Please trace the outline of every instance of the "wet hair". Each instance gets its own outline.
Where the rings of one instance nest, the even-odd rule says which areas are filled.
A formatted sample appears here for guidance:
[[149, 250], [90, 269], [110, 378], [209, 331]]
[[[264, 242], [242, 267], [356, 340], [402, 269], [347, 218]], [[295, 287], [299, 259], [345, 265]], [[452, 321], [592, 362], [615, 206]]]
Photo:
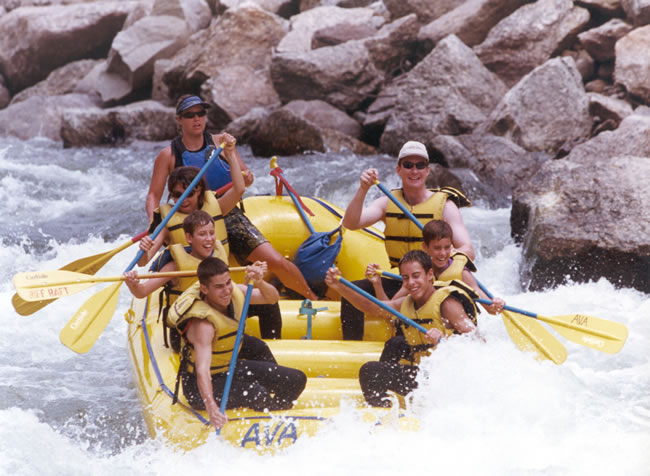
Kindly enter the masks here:
[[442, 220], [432, 220], [427, 223], [423, 228], [422, 232], [424, 244], [428, 246], [431, 241], [437, 241], [446, 238], [453, 239], [453, 231], [450, 225], [446, 222]]
[[210, 214], [205, 211], [201, 210], [195, 210], [186, 216], [183, 222], [183, 228], [184, 232], [193, 235], [195, 230], [199, 227], [209, 224], [214, 224], [214, 221]]
[[411, 262], [416, 262], [420, 263], [426, 273], [433, 269], [432, 259], [428, 254], [421, 250], [411, 250], [403, 255], [399, 262], [399, 268], [401, 273], [402, 265]]
[[224, 274], [229, 271], [228, 265], [220, 259], [215, 257], [207, 257], [198, 265], [197, 272], [198, 279], [201, 285], [208, 286], [210, 281], [213, 276]]
[[[183, 166], [174, 169], [170, 174], [168, 180], [168, 192], [171, 194], [176, 185], [180, 185], [186, 189], [191, 183], [200, 171], [199, 168], [191, 166]], [[204, 193], [207, 189], [207, 184], [203, 176], [195, 187], [198, 191], [198, 205], [200, 209], [203, 205], [204, 201]]]

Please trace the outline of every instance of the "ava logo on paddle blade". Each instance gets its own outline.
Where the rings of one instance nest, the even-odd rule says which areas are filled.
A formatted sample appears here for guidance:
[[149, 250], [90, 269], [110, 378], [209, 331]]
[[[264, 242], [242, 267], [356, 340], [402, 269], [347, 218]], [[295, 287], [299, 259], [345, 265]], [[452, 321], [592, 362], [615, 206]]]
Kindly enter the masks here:
[[69, 328], [75, 330], [77, 329], [86, 317], [88, 315], [88, 311], [86, 309], [82, 309], [75, 315], [73, 321], [69, 324]]

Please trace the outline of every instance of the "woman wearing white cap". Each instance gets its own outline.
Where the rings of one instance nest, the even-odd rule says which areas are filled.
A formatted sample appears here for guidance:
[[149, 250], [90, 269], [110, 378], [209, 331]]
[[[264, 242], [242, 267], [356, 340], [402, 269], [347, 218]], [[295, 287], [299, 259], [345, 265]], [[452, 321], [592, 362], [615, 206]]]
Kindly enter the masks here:
[[[439, 190], [429, 190], [426, 186], [426, 180], [429, 173], [429, 156], [424, 144], [416, 141], [409, 141], [404, 144], [399, 153], [396, 171], [402, 182], [402, 188], [392, 191], [394, 195], [423, 225], [432, 220], [443, 220], [449, 224], [453, 231], [453, 245], [455, 251], [465, 253], [471, 260], [476, 257], [471, 241], [458, 207], [469, 205], [469, 201], [461, 192], [449, 187], [444, 187]], [[378, 180], [378, 169], [371, 168], [363, 171], [360, 177], [360, 186], [346, 209], [342, 223], [344, 227], [353, 230], [370, 226], [380, 221], [385, 222], [385, 247], [391, 263], [396, 266], [403, 255], [408, 251], [422, 248], [422, 231], [386, 196], [379, 197], [366, 207], [363, 206], [368, 191]], [[346, 300], [342, 298], [341, 317], [344, 340], [361, 340], [363, 336], [363, 313], [359, 311]], [[382, 279], [388, 297], [392, 297], [402, 285], [398, 280]], [[369, 280], [361, 280], [354, 283], [374, 295], [374, 290]]]

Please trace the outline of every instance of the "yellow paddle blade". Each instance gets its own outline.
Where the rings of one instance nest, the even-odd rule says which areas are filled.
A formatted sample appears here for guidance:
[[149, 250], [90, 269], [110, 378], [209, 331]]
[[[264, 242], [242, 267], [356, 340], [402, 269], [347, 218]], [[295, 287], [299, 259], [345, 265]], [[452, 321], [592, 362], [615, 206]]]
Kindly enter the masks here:
[[619, 352], [622, 348], [628, 336], [628, 330], [626, 326], [617, 322], [580, 314], [572, 314], [550, 317], [538, 315], [536, 318], [547, 323], [561, 335], [569, 340], [588, 347], [607, 353], [613, 354]]
[[75, 314], [61, 331], [60, 336], [60, 340], [65, 346], [78, 353], [85, 353], [89, 351], [110, 321], [115, 312], [118, 301], [121, 281], [105, 288], [89, 298]]
[[[89, 274], [94, 274], [100, 269], [115, 255], [128, 247], [134, 243], [134, 237], [117, 248], [108, 252], [101, 253], [76, 260], [62, 267], [61, 270], [74, 271]], [[35, 301], [27, 301], [18, 294], [14, 294], [12, 298], [12, 304], [14, 308], [19, 315], [26, 316], [31, 315], [56, 300], [57, 298], [46, 299]]]
[[507, 331], [511, 339], [521, 350], [534, 352], [539, 359], [548, 359], [559, 365], [565, 361], [567, 357], [567, 351], [563, 344], [554, 337], [547, 329], [534, 319], [509, 312], [510, 311], [503, 311], [502, 316]]
[[13, 278], [13, 283], [19, 297], [26, 301], [33, 302], [56, 299], [79, 292], [95, 284], [100, 279], [89, 280], [84, 278], [93, 277], [84, 274], [61, 270], [53, 271], [42, 271], [22, 273], [17, 273]]

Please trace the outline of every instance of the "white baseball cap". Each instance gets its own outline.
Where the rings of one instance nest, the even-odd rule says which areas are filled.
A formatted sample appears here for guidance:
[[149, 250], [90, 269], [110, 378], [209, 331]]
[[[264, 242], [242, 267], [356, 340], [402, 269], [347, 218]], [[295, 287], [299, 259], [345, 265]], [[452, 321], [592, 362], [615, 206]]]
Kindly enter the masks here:
[[398, 162], [403, 158], [410, 156], [416, 156], [424, 158], [428, 161], [429, 159], [428, 153], [424, 144], [420, 142], [416, 141], [409, 141], [404, 144], [399, 153], [398, 158]]

